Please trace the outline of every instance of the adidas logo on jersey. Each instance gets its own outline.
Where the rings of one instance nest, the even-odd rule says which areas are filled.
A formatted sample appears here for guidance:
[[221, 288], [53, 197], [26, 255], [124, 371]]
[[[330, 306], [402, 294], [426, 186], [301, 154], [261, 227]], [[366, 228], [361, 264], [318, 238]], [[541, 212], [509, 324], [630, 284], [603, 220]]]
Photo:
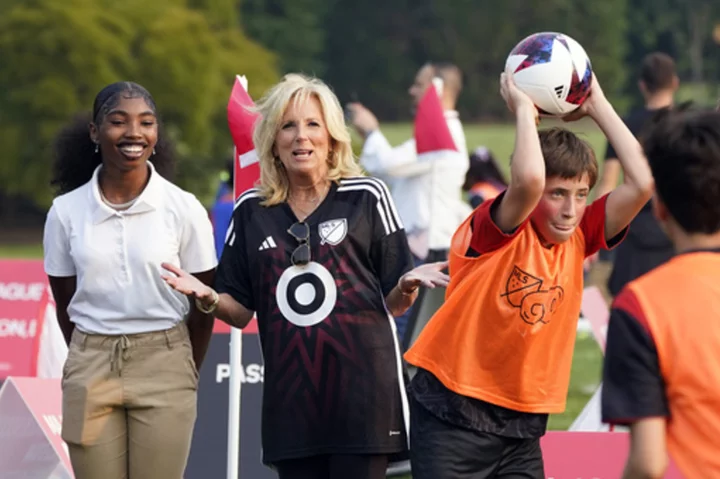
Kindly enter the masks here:
[[258, 250], [259, 251], [261, 251], [269, 249], [276, 248], [277, 246], [275, 242], [272, 237], [273, 236], [268, 236], [262, 243]]

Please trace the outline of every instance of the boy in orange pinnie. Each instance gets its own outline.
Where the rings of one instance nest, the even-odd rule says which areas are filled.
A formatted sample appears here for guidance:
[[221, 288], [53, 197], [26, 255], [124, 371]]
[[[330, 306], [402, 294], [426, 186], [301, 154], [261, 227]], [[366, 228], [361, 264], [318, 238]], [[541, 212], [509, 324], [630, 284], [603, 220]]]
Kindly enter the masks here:
[[530, 98], [519, 90], [505, 73], [501, 78], [501, 93], [516, 120], [516, 140], [508, 188], [494, 200], [482, 203], [457, 231], [450, 250], [450, 281], [445, 302], [404, 357], [419, 370], [411, 382], [411, 459], [414, 479], [447, 479], [511, 477], [545, 478], [539, 439], [546, 431], [548, 414], [564, 411], [583, 286], [583, 260], [603, 248], [608, 249], [622, 240], [627, 226], [652, 194], [652, 176], [638, 142], [608, 102], [595, 78], [589, 98], [569, 120], [588, 115], [600, 127], [616, 150], [625, 173], [623, 185], [587, 206], [588, 195], [598, 175], [598, 165], [591, 147], [569, 131], [558, 127], [537, 133], [537, 110]]

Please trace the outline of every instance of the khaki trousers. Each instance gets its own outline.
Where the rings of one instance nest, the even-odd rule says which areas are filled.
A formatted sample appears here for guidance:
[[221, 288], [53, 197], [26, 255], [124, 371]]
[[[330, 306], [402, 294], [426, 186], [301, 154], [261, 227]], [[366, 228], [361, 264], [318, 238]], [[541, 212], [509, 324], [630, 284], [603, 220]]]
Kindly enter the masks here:
[[85, 334], [76, 329], [73, 334], [62, 378], [63, 404], [62, 438], [66, 441], [76, 479], [182, 479], [187, 460], [196, 416], [198, 373], [193, 360], [187, 327], [184, 322], [169, 330], [133, 335], [111, 336]]

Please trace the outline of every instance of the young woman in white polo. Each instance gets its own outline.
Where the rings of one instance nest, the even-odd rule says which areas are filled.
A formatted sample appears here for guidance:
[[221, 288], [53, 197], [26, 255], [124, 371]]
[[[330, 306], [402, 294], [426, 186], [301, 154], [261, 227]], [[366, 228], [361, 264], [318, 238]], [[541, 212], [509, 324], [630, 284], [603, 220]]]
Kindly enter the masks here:
[[142, 86], [124, 81], [106, 86], [96, 97], [89, 126], [87, 119], [79, 119], [62, 131], [57, 141], [53, 183], [60, 191], [47, 216], [44, 235], [44, 264], [57, 305], [58, 321], [70, 348], [63, 374], [63, 438], [67, 443], [76, 479], [181, 479], [186, 465], [195, 420], [199, 366], [205, 354], [212, 331], [213, 317], [198, 310], [194, 303], [165, 284], [161, 276], [160, 263], [169, 262], [193, 273], [203, 283], [212, 284], [216, 262], [211, 224], [204, 208], [195, 197], [167, 181], [173, 170], [173, 152], [159, 130], [155, 102]]

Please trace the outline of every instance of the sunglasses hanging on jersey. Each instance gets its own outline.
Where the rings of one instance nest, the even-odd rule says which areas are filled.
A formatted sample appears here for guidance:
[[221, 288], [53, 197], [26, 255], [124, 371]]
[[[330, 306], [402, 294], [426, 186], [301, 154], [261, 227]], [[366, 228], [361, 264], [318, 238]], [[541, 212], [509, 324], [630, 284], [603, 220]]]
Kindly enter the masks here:
[[309, 241], [310, 235], [310, 228], [308, 224], [304, 222], [297, 222], [290, 227], [287, 231], [292, 236], [300, 243], [296, 249], [293, 252], [291, 256], [291, 263], [295, 266], [302, 266], [306, 265], [310, 262], [311, 258]]

